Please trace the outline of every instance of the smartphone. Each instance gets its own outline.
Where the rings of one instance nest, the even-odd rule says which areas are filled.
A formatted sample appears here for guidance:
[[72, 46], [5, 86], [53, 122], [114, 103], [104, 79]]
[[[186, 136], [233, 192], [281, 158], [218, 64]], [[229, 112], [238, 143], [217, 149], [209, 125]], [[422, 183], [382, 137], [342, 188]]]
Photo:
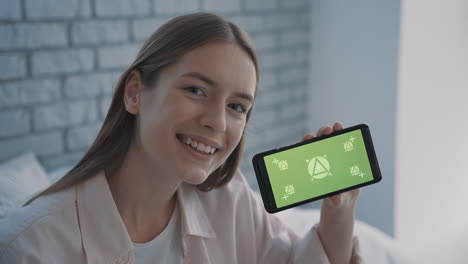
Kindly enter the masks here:
[[274, 213], [340, 193], [381, 181], [381, 174], [368, 126], [364, 123], [354, 126], [337, 131], [295, 144], [271, 150], [256, 154], [252, 160], [264, 206], [267, 212]]

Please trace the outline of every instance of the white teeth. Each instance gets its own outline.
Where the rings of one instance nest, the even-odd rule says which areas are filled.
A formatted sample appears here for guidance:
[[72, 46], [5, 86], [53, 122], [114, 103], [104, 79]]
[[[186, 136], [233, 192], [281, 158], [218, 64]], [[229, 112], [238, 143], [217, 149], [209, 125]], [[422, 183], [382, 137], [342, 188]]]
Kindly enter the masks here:
[[212, 148], [213, 147], [207, 146], [206, 145], [203, 151], [206, 153], [210, 153], [210, 152]]
[[205, 147], [206, 146], [202, 143], [199, 143], [197, 146], [197, 150], [200, 151], [204, 151]]
[[209, 154], [213, 154], [216, 150], [216, 148], [206, 145], [202, 144], [204, 143], [199, 143], [188, 137], [182, 140], [185, 144], [186, 144], [191, 146], [199, 151], [203, 153]]

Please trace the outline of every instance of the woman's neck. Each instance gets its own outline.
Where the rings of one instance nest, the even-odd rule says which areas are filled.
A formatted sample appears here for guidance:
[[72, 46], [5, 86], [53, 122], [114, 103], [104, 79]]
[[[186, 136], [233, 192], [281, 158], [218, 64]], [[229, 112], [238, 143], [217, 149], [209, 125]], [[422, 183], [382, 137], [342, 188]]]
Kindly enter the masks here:
[[176, 191], [182, 182], [174, 175], [170, 175], [170, 172], [159, 169], [154, 166], [155, 163], [148, 160], [138, 148], [131, 146], [122, 164], [115, 172], [106, 172], [106, 177], [115, 202], [122, 219], [133, 242], [142, 243], [150, 241], [164, 230], [168, 223], [173, 213], [176, 203]]

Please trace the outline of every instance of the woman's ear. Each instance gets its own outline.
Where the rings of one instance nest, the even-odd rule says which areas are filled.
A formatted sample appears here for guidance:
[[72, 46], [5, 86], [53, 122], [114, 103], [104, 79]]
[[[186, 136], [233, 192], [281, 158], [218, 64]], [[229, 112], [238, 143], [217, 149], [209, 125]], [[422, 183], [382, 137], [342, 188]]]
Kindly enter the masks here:
[[138, 114], [139, 112], [141, 100], [140, 97], [140, 93], [142, 89], [140, 74], [138, 70], [133, 70], [128, 76], [128, 77], [125, 83], [124, 96], [124, 101], [127, 112], [128, 112], [132, 114]]

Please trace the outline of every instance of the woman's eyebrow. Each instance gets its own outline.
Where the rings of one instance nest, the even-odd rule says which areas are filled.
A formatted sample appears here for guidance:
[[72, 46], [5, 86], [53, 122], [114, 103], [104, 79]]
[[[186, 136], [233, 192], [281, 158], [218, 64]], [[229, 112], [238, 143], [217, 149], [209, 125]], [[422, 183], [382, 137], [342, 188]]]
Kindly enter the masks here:
[[[215, 86], [217, 85], [215, 81], [212, 80], [206, 76], [200, 73], [196, 72], [190, 72], [183, 74], [182, 77], [192, 77], [200, 80], [206, 83], [211, 86]], [[254, 101], [253, 96], [249, 95], [250, 94], [240, 92], [236, 92], [235, 91], [234, 96], [247, 100], [252, 103]]]
[[249, 101], [251, 104], [254, 100], [253, 97], [250, 95], [246, 93], [239, 92], [235, 92], [234, 95], [235, 96], [242, 98]]
[[186, 77], [185, 76], [196, 78], [206, 83], [211, 86], [216, 86], [216, 82], [210, 79], [206, 76], [200, 73], [196, 72], [189, 72], [182, 75], [182, 77]]

